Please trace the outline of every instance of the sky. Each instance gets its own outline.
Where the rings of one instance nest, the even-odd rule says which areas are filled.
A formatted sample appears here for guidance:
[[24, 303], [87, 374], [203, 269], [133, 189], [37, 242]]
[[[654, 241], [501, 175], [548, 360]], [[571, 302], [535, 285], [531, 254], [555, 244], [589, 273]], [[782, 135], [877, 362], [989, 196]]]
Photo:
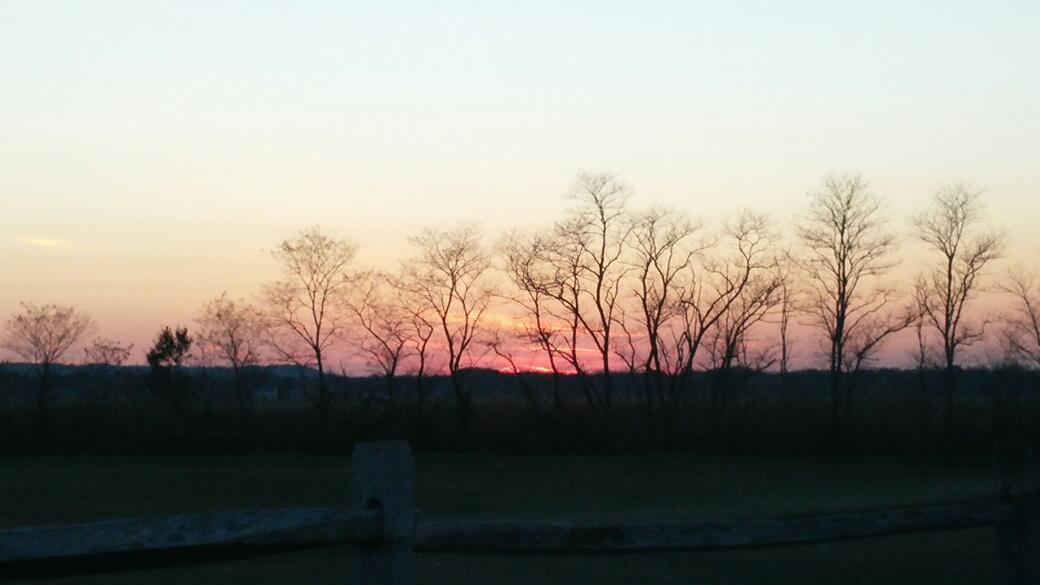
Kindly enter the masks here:
[[1039, 4], [1032, 2], [306, 2], [218, 2], [0, 1], [0, 318], [16, 310], [20, 301], [75, 304], [95, 315], [101, 334], [145, 347], [161, 324], [190, 323], [202, 302], [222, 292], [249, 298], [277, 269], [265, 252], [301, 228], [313, 224], [360, 243], [359, 265], [391, 266], [409, 254], [407, 237], [425, 225], [449, 226], [460, 220], [477, 222], [490, 240], [506, 229], [545, 226], [563, 213], [567, 188], [579, 171], [612, 171], [634, 186], [634, 206], [666, 205], [716, 223], [743, 206], [771, 213], [783, 229], [806, 208], [807, 196], [829, 172], [860, 172], [887, 201], [893, 229], [909, 232], [908, 219], [941, 184], [964, 181], [984, 190], [989, 222], [1009, 231], [1009, 263], [1040, 264], [1040, 82]]

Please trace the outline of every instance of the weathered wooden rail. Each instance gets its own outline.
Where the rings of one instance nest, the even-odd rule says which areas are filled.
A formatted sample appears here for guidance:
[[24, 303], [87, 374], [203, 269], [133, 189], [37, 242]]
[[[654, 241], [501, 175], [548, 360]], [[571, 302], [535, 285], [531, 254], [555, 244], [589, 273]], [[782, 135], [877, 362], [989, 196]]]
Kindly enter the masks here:
[[406, 442], [359, 444], [353, 458], [350, 509], [281, 509], [182, 515], [153, 519], [144, 518], [69, 525], [18, 528], [0, 532], [0, 579], [30, 579], [35, 577], [122, 571], [145, 567], [218, 561], [343, 544], [357, 544], [357, 571], [360, 583], [405, 585], [413, 583], [415, 553], [444, 553], [510, 555], [605, 555], [775, 547], [911, 533], [945, 531], [994, 526], [1003, 567], [1002, 583], [1013, 584], [1035, 583], [1037, 559], [1032, 557], [1030, 545], [1040, 494], [1032, 491], [1010, 499], [981, 500], [803, 517], [725, 522], [609, 523], [416, 522], [414, 503], [414, 463]]

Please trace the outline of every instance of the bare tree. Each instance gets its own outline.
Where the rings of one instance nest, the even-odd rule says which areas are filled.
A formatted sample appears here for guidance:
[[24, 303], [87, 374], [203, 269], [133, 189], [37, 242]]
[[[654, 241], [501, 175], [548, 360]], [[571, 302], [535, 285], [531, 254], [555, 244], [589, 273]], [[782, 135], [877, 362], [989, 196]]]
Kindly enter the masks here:
[[352, 281], [347, 272], [349, 264], [355, 256], [356, 247], [347, 240], [335, 238], [322, 232], [317, 226], [302, 230], [294, 237], [284, 241], [271, 254], [281, 266], [283, 277], [264, 286], [270, 344], [281, 356], [299, 365], [313, 365], [318, 370], [318, 392], [312, 399], [327, 425], [330, 401], [326, 379], [326, 355], [347, 325], [346, 316], [339, 309]]
[[38, 366], [40, 382], [37, 389], [37, 430], [42, 441], [46, 434], [53, 366], [61, 360], [69, 350], [95, 328], [95, 324], [88, 314], [75, 307], [51, 304], [39, 305], [26, 302], [21, 304], [21, 311], [8, 318], [5, 332], [0, 345], [25, 361]]
[[551, 268], [551, 277], [538, 284], [538, 290], [553, 301], [546, 306], [546, 313], [561, 326], [559, 333], [546, 340], [551, 342], [548, 351], [557, 356], [575, 375], [580, 390], [592, 412], [601, 410], [602, 398], [585, 367], [585, 362], [581, 357], [586, 340], [584, 315], [586, 302], [582, 251], [583, 241], [579, 236], [581, 219], [573, 218], [554, 225], [545, 248], [547, 261]]
[[1020, 269], [1012, 269], [1001, 286], [1002, 290], [1011, 296], [1014, 304], [1011, 314], [1007, 317], [1006, 342], [1012, 355], [1024, 361], [1035, 369], [1040, 369], [1040, 279], [1036, 272], [1030, 272]]
[[[554, 267], [554, 280], [545, 290], [559, 305], [560, 317], [570, 328], [569, 351], [562, 354], [579, 375], [585, 392], [595, 409], [610, 410], [612, 390], [610, 360], [613, 353], [611, 347], [611, 330], [616, 321], [616, 311], [622, 299], [622, 285], [630, 268], [624, 257], [633, 227], [627, 216], [626, 204], [631, 192], [630, 187], [609, 173], [579, 174], [568, 195], [576, 204], [569, 219], [555, 225], [550, 261]], [[578, 354], [579, 337], [592, 343], [599, 358], [603, 383], [600, 393], [592, 388]]]
[[413, 328], [411, 317], [398, 297], [397, 290], [393, 287], [389, 276], [380, 272], [368, 271], [358, 276], [356, 289], [346, 298], [346, 306], [360, 328], [360, 337], [356, 345], [378, 369], [385, 381], [389, 408], [393, 410], [396, 403], [396, 376], [401, 363], [407, 356], [412, 342]]
[[[714, 273], [730, 276], [715, 281], [723, 283], [714, 290], [733, 290], [733, 295], [718, 305], [717, 317], [709, 329], [706, 344], [713, 371], [712, 382], [709, 395], [713, 435], [717, 435], [717, 425], [730, 399], [734, 366], [765, 369], [776, 361], [773, 348], [767, 344], [753, 344], [749, 337], [753, 329], [772, 318], [781, 306], [785, 280], [781, 253], [774, 249], [779, 237], [773, 232], [767, 216], [744, 211], [731, 221], [728, 230], [738, 252], [711, 263]], [[746, 371], [742, 374], [746, 385], [749, 375]], [[734, 274], [738, 284], [733, 286]]]
[[635, 218], [632, 233], [632, 259], [635, 276], [633, 295], [639, 303], [638, 321], [645, 334], [647, 350], [642, 366], [644, 374], [644, 398], [648, 410], [653, 411], [654, 393], [660, 398], [663, 392], [662, 355], [666, 342], [665, 335], [669, 323], [680, 315], [678, 297], [681, 292], [682, 276], [692, 262], [694, 256], [704, 250], [708, 245], [705, 241], [693, 242], [694, 237], [701, 228], [676, 212], [659, 209], [651, 209], [641, 213]]
[[481, 245], [479, 235], [473, 226], [463, 225], [447, 231], [426, 229], [410, 240], [418, 249], [418, 255], [407, 262], [402, 272], [402, 280], [407, 290], [422, 302], [423, 308], [432, 312], [446, 345], [449, 374], [456, 401], [460, 427], [463, 433], [467, 433], [471, 409], [471, 396], [465, 382], [465, 369], [474, 365], [473, 344], [479, 330], [481, 320], [493, 297], [493, 292], [487, 284], [490, 261]]
[[999, 232], [984, 232], [979, 229], [982, 207], [980, 200], [981, 194], [961, 184], [940, 188], [933, 196], [931, 206], [913, 218], [917, 237], [940, 257], [936, 265], [918, 276], [915, 282], [915, 302], [924, 321], [936, 331], [941, 341], [944, 371], [943, 383], [946, 400], [946, 424], [948, 434], [952, 432], [957, 351], [983, 338], [985, 324], [969, 322], [965, 313], [966, 306], [979, 292], [984, 270], [989, 263], [1002, 255], [1004, 236]]
[[690, 262], [677, 300], [681, 324], [680, 333], [673, 337], [675, 352], [680, 359], [675, 360], [678, 377], [673, 385], [671, 399], [673, 406], [678, 406], [683, 391], [690, 381], [698, 358], [698, 354], [707, 336], [718, 324], [762, 272], [775, 270], [776, 262], [774, 247], [777, 241], [766, 216], [745, 210], [728, 220], [721, 239], [722, 249], [712, 254], [705, 254], [699, 262]]
[[[425, 426], [429, 394], [425, 381], [426, 372], [429, 366], [429, 354], [430, 342], [436, 331], [436, 326], [434, 321], [423, 306], [417, 303], [412, 303], [405, 299], [404, 306], [408, 317], [409, 335], [412, 341], [411, 350], [416, 365], [415, 370], [415, 383], [417, 414], [420, 424]], [[397, 284], [399, 290], [406, 294], [408, 293]]]
[[708, 348], [714, 371], [714, 381], [710, 395], [710, 406], [713, 419], [721, 413], [729, 399], [731, 373], [735, 364], [740, 364], [764, 361], [773, 362], [776, 358], [741, 359], [750, 357], [748, 338], [751, 329], [765, 321], [781, 305], [784, 279], [779, 270], [775, 267], [764, 267], [751, 276], [747, 284], [722, 313], [713, 329]]
[[549, 260], [551, 239], [541, 235], [527, 237], [512, 232], [500, 243], [499, 248], [505, 262], [504, 271], [516, 289], [510, 300], [523, 310], [519, 334], [521, 338], [536, 344], [545, 355], [552, 381], [554, 411], [559, 412], [561, 405], [561, 372], [559, 363], [561, 359], [560, 337], [565, 327], [552, 314], [549, 305], [554, 301], [548, 292], [554, 277], [553, 266]]
[[261, 348], [265, 336], [263, 319], [258, 310], [244, 300], [232, 300], [225, 292], [204, 304], [196, 321], [199, 326], [196, 335], [196, 343], [204, 355], [211, 355], [228, 364], [232, 369], [234, 377], [240, 417], [246, 416], [250, 401], [250, 390], [246, 374], [246, 369], [259, 363], [261, 358]]
[[87, 365], [94, 365], [112, 367], [117, 367], [121, 366], [128, 360], [133, 348], [133, 344], [125, 345], [117, 341], [96, 336], [84, 350], [84, 363]]
[[809, 212], [797, 229], [804, 251], [800, 262], [808, 280], [804, 310], [810, 322], [826, 339], [831, 399], [831, 436], [837, 436], [842, 412], [846, 412], [852, 385], [843, 388], [850, 365], [863, 364], [901, 319], [890, 314], [892, 294], [876, 283], [892, 266], [890, 255], [895, 244], [894, 236], [886, 229], [879, 199], [860, 176], [827, 177], [821, 190], [812, 194]]

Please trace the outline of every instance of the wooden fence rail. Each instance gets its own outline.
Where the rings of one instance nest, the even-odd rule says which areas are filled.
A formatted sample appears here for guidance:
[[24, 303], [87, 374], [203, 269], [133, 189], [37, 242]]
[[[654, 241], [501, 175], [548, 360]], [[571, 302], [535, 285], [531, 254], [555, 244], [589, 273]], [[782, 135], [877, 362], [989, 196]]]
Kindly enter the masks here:
[[605, 555], [786, 546], [910, 533], [948, 531], [985, 526], [995, 526], [1003, 568], [1002, 583], [1015, 584], [1035, 583], [1036, 572], [1030, 546], [1040, 492], [1025, 493], [1010, 501], [994, 499], [791, 518], [721, 522], [599, 523], [416, 522], [414, 503], [414, 464], [406, 442], [358, 444], [353, 457], [350, 509], [282, 509], [196, 514], [55, 526], [18, 528], [0, 532], [0, 578], [12, 579], [122, 571], [141, 567], [187, 564], [271, 554], [291, 550], [347, 544], [357, 545], [357, 571], [360, 582], [375, 585], [410, 585], [414, 578], [414, 553], [442, 553], [510, 555]]
[[0, 576], [94, 572], [127, 567], [189, 563], [207, 559], [233, 558], [349, 543], [378, 542], [382, 537], [382, 513], [376, 510], [355, 512], [345, 510], [315, 508], [256, 510], [108, 521], [85, 524], [18, 528], [0, 532]]

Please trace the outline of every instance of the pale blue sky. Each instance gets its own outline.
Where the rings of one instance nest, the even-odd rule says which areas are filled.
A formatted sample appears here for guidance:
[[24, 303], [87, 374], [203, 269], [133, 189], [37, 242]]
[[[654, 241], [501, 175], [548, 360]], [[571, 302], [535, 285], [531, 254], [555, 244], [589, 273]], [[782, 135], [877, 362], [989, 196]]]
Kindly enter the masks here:
[[807, 193], [830, 171], [860, 171], [888, 198], [897, 227], [942, 183], [965, 180], [987, 190], [991, 218], [1010, 229], [1017, 255], [1036, 258], [1040, 239], [1031, 233], [1040, 214], [1040, 34], [1040, 5], [1032, 2], [426, 2], [64, 2], [0, 0], [0, 262], [6, 282], [0, 289], [0, 315], [21, 299], [79, 303], [109, 324], [110, 334], [146, 340], [158, 322], [188, 321], [201, 301], [222, 291], [248, 296], [273, 268], [261, 252], [301, 226], [315, 223], [363, 242], [361, 261], [385, 263], [406, 253], [405, 236], [423, 224], [475, 219], [492, 234], [508, 227], [536, 226], [558, 216], [571, 177], [580, 170], [613, 170], [635, 185], [637, 206], [658, 202], [714, 219], [743, 205], [774, 212], [781, 221], [802, 210]]

